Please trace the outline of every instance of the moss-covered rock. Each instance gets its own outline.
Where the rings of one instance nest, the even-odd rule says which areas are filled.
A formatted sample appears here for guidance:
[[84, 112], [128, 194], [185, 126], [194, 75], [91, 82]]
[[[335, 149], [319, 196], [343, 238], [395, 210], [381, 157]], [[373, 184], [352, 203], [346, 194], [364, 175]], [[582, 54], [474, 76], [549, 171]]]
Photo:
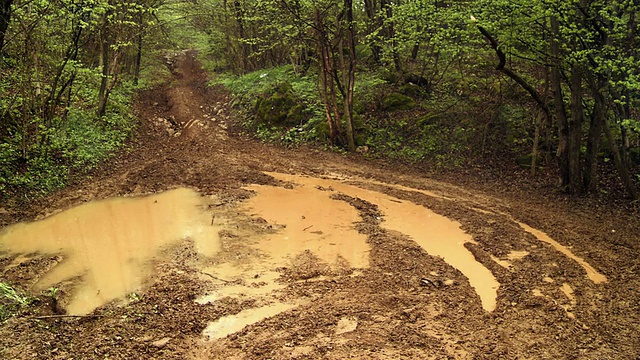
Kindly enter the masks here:
[[417, 119], [416, 123], [421, 127], [422, 127], [438, 123], [438, 115], [436, 114], [427, 114]]
[[410, 97], [398, 92], [392, 92], [384, 98], [383, 103], [383, 109], [387, 111], [408, 110], [413, 109], [416, 105], [415, 101]]
[[390, 84], [395, 84], [399, 82], [400, 78], [399, 74], [395, 71], [388, 69], [384, 69], [379, 72], [379, 77], [385, 81]]
[[420, 86], [412, 83], [406, 83], [400, 87], [400, 92], [405, 95], [407, 96], [416, 97], [423, 97], [427, 95], [427, 91]]
[[304, 109], [303, 105], [298, 103], [294, 105], [294, 106], [290, 108], [285, 120], [286, 125], [293, 125], [300, 124], [303, 122], [304, 118]]
[[291, 85], [285, 83], [275, 87], [272, 95], [266, 98], [258, 98], [256, 102], [254, 110], [257, 118], [260, 122], [278, 126], [289, 126], [298, 124], [302, 122], [304, 117], [304, 107], [293, 94], [291, 90]]
[[330, 136], [329, 125], [327, 121], [320, 121], [314, 128], [317, 138], [322, 141], [326, 141], [330, 139]]

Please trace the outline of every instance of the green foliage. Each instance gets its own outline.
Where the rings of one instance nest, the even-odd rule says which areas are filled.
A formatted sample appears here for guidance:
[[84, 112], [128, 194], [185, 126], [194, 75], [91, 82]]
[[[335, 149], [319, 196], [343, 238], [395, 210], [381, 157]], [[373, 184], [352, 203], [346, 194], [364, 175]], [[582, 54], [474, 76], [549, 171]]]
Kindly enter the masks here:
[[466, 128], [459, 125], [454, 125], [445, 117], [426, 115], [420, 118], [405, 118], [393, 119], [379, 122], [370, 132], [365, 142], [374, 154], [410, 162], [425, 162], [438, 167], [446, 168], [462, 166], [469, 157], [471, 151], [469, 145], [476, 130], [472, 128]]
[[0, 282], [0, 323], [5, 321], [16, 313], [21, 309], [29, 305], [33, 302], [33, 299], [23, 294], [8, 284], [4, 282]]
[[376, 100], [376, 95], [378, 91], [385, 82], [385, 80], [381, 78], [377, 72], [367, 71], [361, 71], [357, 73], [357, 79], [354, 91], [354, 96], [356, 100], [356, 104], [353, 106], [360, 106], [363, 108], [355, 111], [358, 113], [364, 113], [365, 104], [373, 104]]
[[281, 142], [286, 144], [293, 145], [321, 139], [316, 129], [317, 124], [324, 122], [324, 110], [319, 99], [317, 88], [317, 79], [312, 75], [299, 76], [293, 70], [292, 66], [288, 65], [252, 72], [242, 76], [228, 75], [218, 75], [211, 84], [221, 84], [231, 91], [235, 98], [234, 102], [244, 111], [246, 119], [244, 125], [256, 134], [261, 140], [271, 142]]
[[[158, 52], [152, 48], [159, 44], [152, 35], [153, 30], [157, 30], [154, 4], [147, 2], [116, 2], [101, 0], [80, 3], [69, 0], [54, 0], [22, 4], [15, 1], [0, 58], [0, 198], [18, 195], [28, 199], [35, 195], [46, 193], [65, 185], [70, 177], [91, 169], [123, 145], [134, 125], [129, 101], [134, 90], [158, 84], [167, 73], [163, 64], [148, 60], [147, 51], [154, 57]], [[137, 65], [139, 49], [142, 57], [141, 69]], [[137, 86], [132, 85], [138, 80], [138, 69], [141, 75]]]
[[48, 290], [47, 288], [46, 295], [49, 297], [54, 300], [58, 300], [60, 291], [60, 289], [56, 287], [50, 287]]
[[[43, 146], [38, 143], [32, 143], [24, 149], [23, 136], [6, 137], [0, 147], [0, 194], [8, 195], [20, 193], [24, 196], [31, 194], [44, 194], [64, 186], [72, 174], [82, 174], [92, 169], [124, 145], [125, 141], [132, 131], [135, 125], [130, 106], [131, 90], [121, 88], [112, 94], [108, 113], [103, 119], [97, 119], [93, 107], [86, 109], [74, 107], [69, 109], [66, 119], [55, 118], [52, 125], [47, 128], [34, 122], [30, 124], [41, 128], [40, 136], [46, 139]], [[89, 98], [93, 95], [88, 91], [85, 95]], [[80, 95], [84, 92], [79, 90]]]

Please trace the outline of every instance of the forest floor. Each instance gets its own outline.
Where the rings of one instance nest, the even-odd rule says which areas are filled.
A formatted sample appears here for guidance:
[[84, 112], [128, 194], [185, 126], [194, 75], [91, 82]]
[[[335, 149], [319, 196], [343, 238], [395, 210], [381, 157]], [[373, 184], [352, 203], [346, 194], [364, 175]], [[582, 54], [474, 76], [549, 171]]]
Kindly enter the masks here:
[[[63, 215], [68, 208], [118, 196], [157, 195], [172, 189], [187, 188], [204, 195], [198, 204], [218, 243], [208, 250], [198, 237], [206, 226], [156, 248], [149, 243], [132, 251], [147, 254], [133, 289], [124, 287], [127, 294], [90, 309], [70, 311], [89, 270], [64, 273], [73, 262], [68, 253], [49, 250], [6, 251], [0, 255], [0, 279], [30, 291], [40, 299], [0, 326], [0, 357], [10, 359], [44, 358], [53, 359], [220, 359], [400, 359], [640, 359], [640, 216], [629, 207], [615, 206], [500, 185], [479, 177], [450, 177], [448, 182], [432, 180], [412, 168], [304, 147], [289, 149], [264, 144], [238, 134], [226, 92], [206, 86], [206, 76], [189, 52], [172, 59], [173, 82], [141, 94], [136, 107], [141, 123], [130, 149], [87, 178], [36, 202], [4, 204], [0, 212], [0, 226]], [[108, 285], [97, 285], [88, 296], [95, 300], [111, 284], [127, 278], [108, 266], [90, 276], [106, 277]], [[125, 211], [113, 204], [111, 212], [88, 221], [88, 232], [117, 232], [128, 219], [105, 231], [100, 221]], [[165, 202], [161, 198], [125, 214], [134, 224], [153, 223], [140, 210]], [[163, 227], [181, 216], [172, 199]], [[41, 285], [54, 270], [58, 273], [52, 289]], [[35, 242], [56, 229], [46, 228], [34, 236]], [[96, 259], [117, 257], [105, 250]], [[125, 247], [132, 237], [115, 247]]]

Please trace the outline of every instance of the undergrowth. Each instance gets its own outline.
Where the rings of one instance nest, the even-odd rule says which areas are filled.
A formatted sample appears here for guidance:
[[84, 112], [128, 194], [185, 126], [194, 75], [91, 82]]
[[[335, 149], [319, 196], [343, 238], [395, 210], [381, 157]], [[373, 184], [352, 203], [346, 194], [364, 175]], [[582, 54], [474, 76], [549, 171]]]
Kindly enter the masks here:
[[[220, 84], [230, 90], [234, 99], [232, 104], [243, 111], [244, 115], [243, 127], [249, 131], [262, 141], [269, 142], [277, 142], [291, 146], [307, 143], [316, 142], [322, 138], [317, 126], [324, 122], [324, 108], [320, 100], [317, 88], [317, 78], [313, 75], [297, 75], [291, 65], [286, 65], [269, 69], [252, 72], [242, 76], [226, 74], [217, 75], [211, 84]], [[295, 124], [285, 127], [263, 122], [255, 116], [255, 107], [258, 99], [263, 99], [275, 93], [284, 86], [303, 108], [299, 121]]]
[[0, 282], [0, 324], [17, 313], [21, 309], [31, 304], [34, 300], [30, 297], [20, 292], [5, 282]]
[[[49, 126], [44, 126], [38, 118], [31, 120], [30, 127], [39, 129], [39, 134], [20, 133], [16, 136], [6, 137], [0, 145], [0, 194], [10, 195], [18, 193], [24, 197], [28, 197], [42, 195], [64, 186], [74, 174], [83, 173], [95, 168], [99, 163], [107, 158], [124, 145], [135, 126], [135, 120], [131, 113], [131, 97], [134, 90], [132, 84], [116, 89], [111, 95], [107, 114], [102, 118], [96, 118], [94, 106], [78, 106], [70, 107], [64, 117], [56, 117]], [[82, 93], [82, 89], [78, 95], [93, 104], [93, 92]]]
[[[385, 98], [391, 93], [398, 93], [402, 87], [384, 81], [379, 73], [371, 72], [359, 72], [356, 80], [354, 108], [354, 120], [356, 144], [366, 156], [391, 158], [407, 162], [428, 162], [437, 167], [461, 167], [471, 152], [469, 145], [476, 129], [471, 123], [463, 121], [465, 108], [456, 103], [458, 99], [448, 96], [432, 98], [419, 94], [411, 94], [419, 104], [416, 108], [408, 111], [384, 110]], [[231, 91], [234, 105], [244, 113], [242, 124], [246, 131], [262, 141], [279, 143], [289, 147], [307, 143], [321, 144], [336, 149], [329, 142], [324, 107], [319, 96], [317, 75], [312, 72], [303, 75], [296, 74], [292, 66], [288, 65], [257, 71], [240, 76], [225, 74], [216, 75], [211, 84], [221, 84]], [[304, 107], [304, 116], [300, 122], [286, 126], [262, 120], [256, 105], [261, 99], [267, 99], [285, 87]]]
[[[132, 95], [137, 91], [155, 86], [169, 78], [171, 74], [163, 63], [160, 56], [149, 56], [144, 59], [139, 82], [136, 86], [131, 78], [126, 79], [113, 89], [110, 94], [105, 116], [99, 118], [96, 114], [96, 105], [98, 101], [98, 87], [101, 77], [100, 72], [95, 69], [77, 68], [74, 92], [69, 106], [57, 112], [55, 117], [48, 123], [37, 116], [33, 116], [22, 122], [12, 121], [0, 126], [0, 199], [14, 197], [27, 201], [65, 186], [74, 177], [88, 172], [123, 148], [138, 123], [132, 113]], [[16, 98], [20, 101], [19, 94], [0, 98], [0, 111]]]

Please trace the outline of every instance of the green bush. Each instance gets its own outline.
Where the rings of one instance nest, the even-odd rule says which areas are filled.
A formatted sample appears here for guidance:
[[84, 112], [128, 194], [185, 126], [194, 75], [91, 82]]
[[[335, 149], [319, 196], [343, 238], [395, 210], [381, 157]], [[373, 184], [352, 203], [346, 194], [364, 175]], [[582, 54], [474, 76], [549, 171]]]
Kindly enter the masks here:
[[468, 143], [474, 135], [474, 129], [452, 124], [446, 117], [426, 116], [419, 118], [403, 118], [380, 121], [367, 133], [365, 144], [370, 148], [372, 153], [381, 156], [412, 162], [426, 162], [438, 167], [448, 168], [462, 166], [469, 153]]

